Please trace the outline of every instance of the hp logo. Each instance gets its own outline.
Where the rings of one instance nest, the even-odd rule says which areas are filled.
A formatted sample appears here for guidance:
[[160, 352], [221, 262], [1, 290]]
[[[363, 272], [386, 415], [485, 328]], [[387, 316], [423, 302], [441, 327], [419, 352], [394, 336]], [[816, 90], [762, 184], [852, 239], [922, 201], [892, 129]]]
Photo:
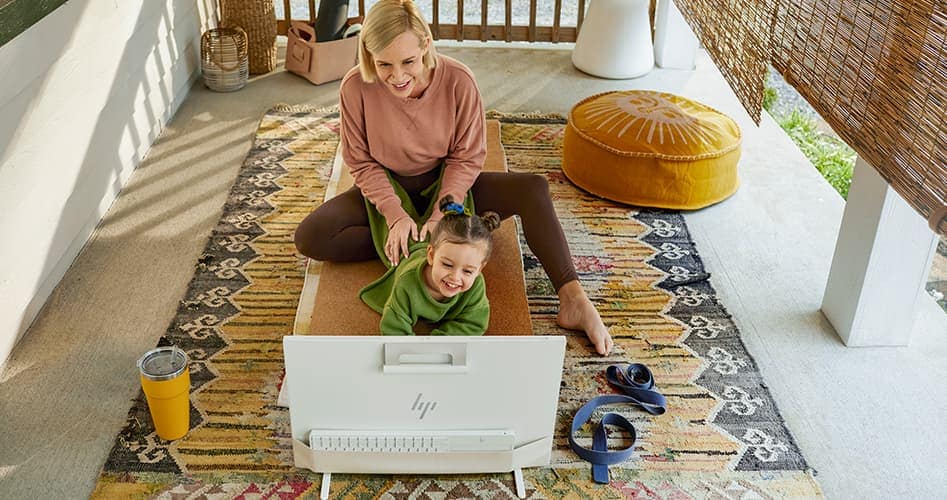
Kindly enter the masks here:
[[423, 419], [428, 412], [433, 412], [437, 405], [437, 401], [422, 401], [423, 394], [419, 393], [411, 408], [412, 411], [416, 411], [420, 412], [419, 420]]

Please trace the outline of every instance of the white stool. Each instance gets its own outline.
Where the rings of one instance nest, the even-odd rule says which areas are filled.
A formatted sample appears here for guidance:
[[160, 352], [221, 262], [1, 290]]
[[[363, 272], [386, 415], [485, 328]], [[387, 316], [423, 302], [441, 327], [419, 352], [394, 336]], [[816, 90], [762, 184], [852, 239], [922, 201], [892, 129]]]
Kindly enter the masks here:
[[654, 55], [649, 14], [649, 0], [592, 0], [577, 38], [571, 60], [577, 69], [595, 76], [616, 79], [634, 78], [648, 73], [654, 67]]

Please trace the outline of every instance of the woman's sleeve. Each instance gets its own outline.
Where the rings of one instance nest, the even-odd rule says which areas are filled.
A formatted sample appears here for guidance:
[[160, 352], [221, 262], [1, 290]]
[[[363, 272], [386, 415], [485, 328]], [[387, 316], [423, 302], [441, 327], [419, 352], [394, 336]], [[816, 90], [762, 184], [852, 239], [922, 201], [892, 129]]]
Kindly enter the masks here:
[[400, 219], [408, 217], [392, 187], [385, 170], [370, 154], [365, 126], [365, 112], [361, 94], [356, 85], [345, 85], [345, 80], [340, 90], [340, 102], [341, 122], [340, 131], [343, 161], [350, 169], [355, 185], [358, 186], [363, 196], [371, 202], [385, 218], [389, 228]]
[[459, 81], [456, 87], [456, 118], [454, 140], [445, 162], [445, 168], [438, 200], [447, 194], [452, 195], [455, 201], [462, 204], [468, 191], [474, 183], [483, 167], [486, 154], [486, 142], [485, 117], [481, 95], [471, 74], [465, 74]]

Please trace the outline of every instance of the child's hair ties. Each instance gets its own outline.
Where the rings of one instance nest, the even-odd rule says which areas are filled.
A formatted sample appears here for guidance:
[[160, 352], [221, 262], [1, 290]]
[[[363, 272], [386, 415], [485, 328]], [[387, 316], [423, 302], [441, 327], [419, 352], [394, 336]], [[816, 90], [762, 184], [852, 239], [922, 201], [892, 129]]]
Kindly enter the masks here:
[[442, 212], [446, 215], [462, 215], [471, 216], [470, 211], [460, 204], [455, 202], [450, 202], [444, 204], [442, 208]]

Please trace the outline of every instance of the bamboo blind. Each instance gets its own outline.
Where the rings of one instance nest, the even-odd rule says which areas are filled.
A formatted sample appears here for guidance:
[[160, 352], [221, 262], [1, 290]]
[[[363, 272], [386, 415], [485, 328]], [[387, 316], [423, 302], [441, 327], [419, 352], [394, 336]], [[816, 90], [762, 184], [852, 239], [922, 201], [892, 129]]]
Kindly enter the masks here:
[[717, 0], [674, 0], [678, 7], [714, 61], [728, 83], [733, 89], [752, 118], [758, 123], [760, 119], [765, 79], [768, 70], [771, 42], [771, 31], [778, 0], [750, 0], [721, 2]]
[[861, 157], [871, 164], [912, 207], [929, 221], [932, 230], [942, 235], [947, 234], [947, 3], [943, 0], [837, 0], [830, 2], [814, 0], [745, 0], [738, 3], [709, 0], [674, 0], [752, 117], [759, 121], [766, 67], [771, 63]]
[[943, 0], [904, 0], [868, 2], [851, 0], [837, 0], [833, 2], [794, 4], [786, 1], [781, 5], [774, 31], [773, 65], [813, 106], [852, 148], [879, 172], [899, 194], [927, 219], [934, 230], [947, 235], [947, 214], [944, 209], [947, 185], [947, 54], [947, 14]]

